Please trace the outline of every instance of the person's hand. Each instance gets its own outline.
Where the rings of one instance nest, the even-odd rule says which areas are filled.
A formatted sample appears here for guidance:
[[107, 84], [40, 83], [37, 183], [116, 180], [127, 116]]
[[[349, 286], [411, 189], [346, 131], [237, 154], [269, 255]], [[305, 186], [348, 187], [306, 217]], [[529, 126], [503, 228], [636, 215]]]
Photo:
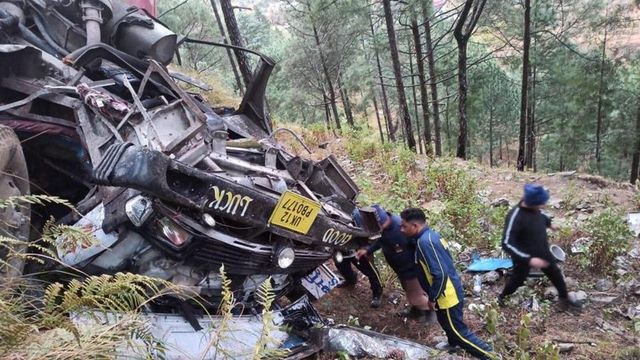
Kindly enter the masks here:
[[549, 227], [549, 229], [553, 231], [556, 231], [560, 228], [556, 225], [552, 224]]
[[363, 256], [367, 256], [367, 249], [362, 248], [357, 251], [355, 256], [357, 260], [360, 260]]
[[428, 310], [435, 311], [437, 306], [436, 302], [433, 302], [429, 301], [427, 307]]
[[541, 258], [534, 257], [530, 259], [529, 264], [532, 267], [541, 269], [549, 266], [549, 262]]

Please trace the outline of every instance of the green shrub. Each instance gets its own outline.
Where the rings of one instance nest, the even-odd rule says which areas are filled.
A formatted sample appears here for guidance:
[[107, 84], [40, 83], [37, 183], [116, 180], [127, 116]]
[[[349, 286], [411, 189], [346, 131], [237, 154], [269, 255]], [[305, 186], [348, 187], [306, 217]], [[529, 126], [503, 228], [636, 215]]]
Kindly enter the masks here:
[[448, 239], [468, 245], [478, 245], [483, 236], [480, 220], [483, 216], [483, 206], [477, 193], [477, 183], [475, 179], [462, 169], [456, 168], [454, 164], [436, 162], [428, 167], [426, 171], [425, 188], [428, 197], [440, 199], [445, 205], [444, 211], [439, 215], [441, 224], [446, 228], [447, 224], [451, 224], [453, 230]]
[[601, 274], [610, 272], [612, 271], [615, 257], [625, 253], [629, 248], [632, 235], [627, 225], [623, 215], [610, 209], [608, 209], [589, 219], [586, 226], [586, 229], [592, 241], [588, 251], [584, 255], [588, 257], [588, 265], [594, 271]]

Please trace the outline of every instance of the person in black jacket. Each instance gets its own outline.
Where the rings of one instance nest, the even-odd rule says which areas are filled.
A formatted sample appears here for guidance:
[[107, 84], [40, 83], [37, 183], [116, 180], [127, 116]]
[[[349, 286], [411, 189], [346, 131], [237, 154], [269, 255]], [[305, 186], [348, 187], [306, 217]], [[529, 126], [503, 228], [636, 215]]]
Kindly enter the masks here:
[[549, 198], [549, 192], [539, 184], [525, 184], [524, 189], [524, 195], [519, 204], [510, 210], [505, 219], [505, 226], [502, 239], [502, 248], [511, 256], [514, 265], [512, 275], [497, 299], [502, 306], [506, 297], [514, 293], [524, 282], [529, 274], [530, 268], [539, 268], [547, 276], [558, 291], [559, 303], [560, 308], [564, 310], [571, 306], [579, 306], [574, 302], [569, 300], [567, 289], [562, 272], [557, 265], [557, 261], [550, 251], [547, 235], [547, 229], [552, 227], [550, 218], [541, 212]]
[[401, 223], [402, 219], [398, 216], [388, 212], [377, 203], [371, 206], [375, 211], [376, 218], [382, 230], [381, 237], [368, 247], [359, 249], [356, 255], [357, 259], [371, 258], [375, 252], [381, 249], [386, 261], [397, 275], [402, 287], [406, 294], [407, 299], [411, 307], [399, 314], [403, 315], [415, 315], [423, 322], [428, 323], [435, 322], [435, 314], [428, 310], [429, 300], [418, 279], [418, 268], [415, 262], [415, 252], [416, 246], [415, 241], [406, 237], [401, 231]]

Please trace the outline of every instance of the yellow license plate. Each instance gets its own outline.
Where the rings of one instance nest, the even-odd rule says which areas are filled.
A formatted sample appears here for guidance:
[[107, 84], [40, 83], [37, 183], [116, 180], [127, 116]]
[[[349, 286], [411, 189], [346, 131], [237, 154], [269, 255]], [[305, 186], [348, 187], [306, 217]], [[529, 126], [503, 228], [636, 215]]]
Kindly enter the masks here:
[[275, 225], [295, 231], [304, 234], [308, 233], [321, 208], [320, 204], [290, 191], [286, 191], [281, 197], [270, 217], [269, 223]]

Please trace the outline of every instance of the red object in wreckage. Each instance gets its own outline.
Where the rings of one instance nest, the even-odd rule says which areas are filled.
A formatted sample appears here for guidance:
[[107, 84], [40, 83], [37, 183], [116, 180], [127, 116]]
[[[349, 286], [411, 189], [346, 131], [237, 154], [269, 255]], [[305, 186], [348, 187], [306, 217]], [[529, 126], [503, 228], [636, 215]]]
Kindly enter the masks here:
[[157, 16], [157, 10], [156, 1], [154, 0], [126, 0], [128, 4], [132, 5], [145, 10], [152, 16], [155, 17]]

